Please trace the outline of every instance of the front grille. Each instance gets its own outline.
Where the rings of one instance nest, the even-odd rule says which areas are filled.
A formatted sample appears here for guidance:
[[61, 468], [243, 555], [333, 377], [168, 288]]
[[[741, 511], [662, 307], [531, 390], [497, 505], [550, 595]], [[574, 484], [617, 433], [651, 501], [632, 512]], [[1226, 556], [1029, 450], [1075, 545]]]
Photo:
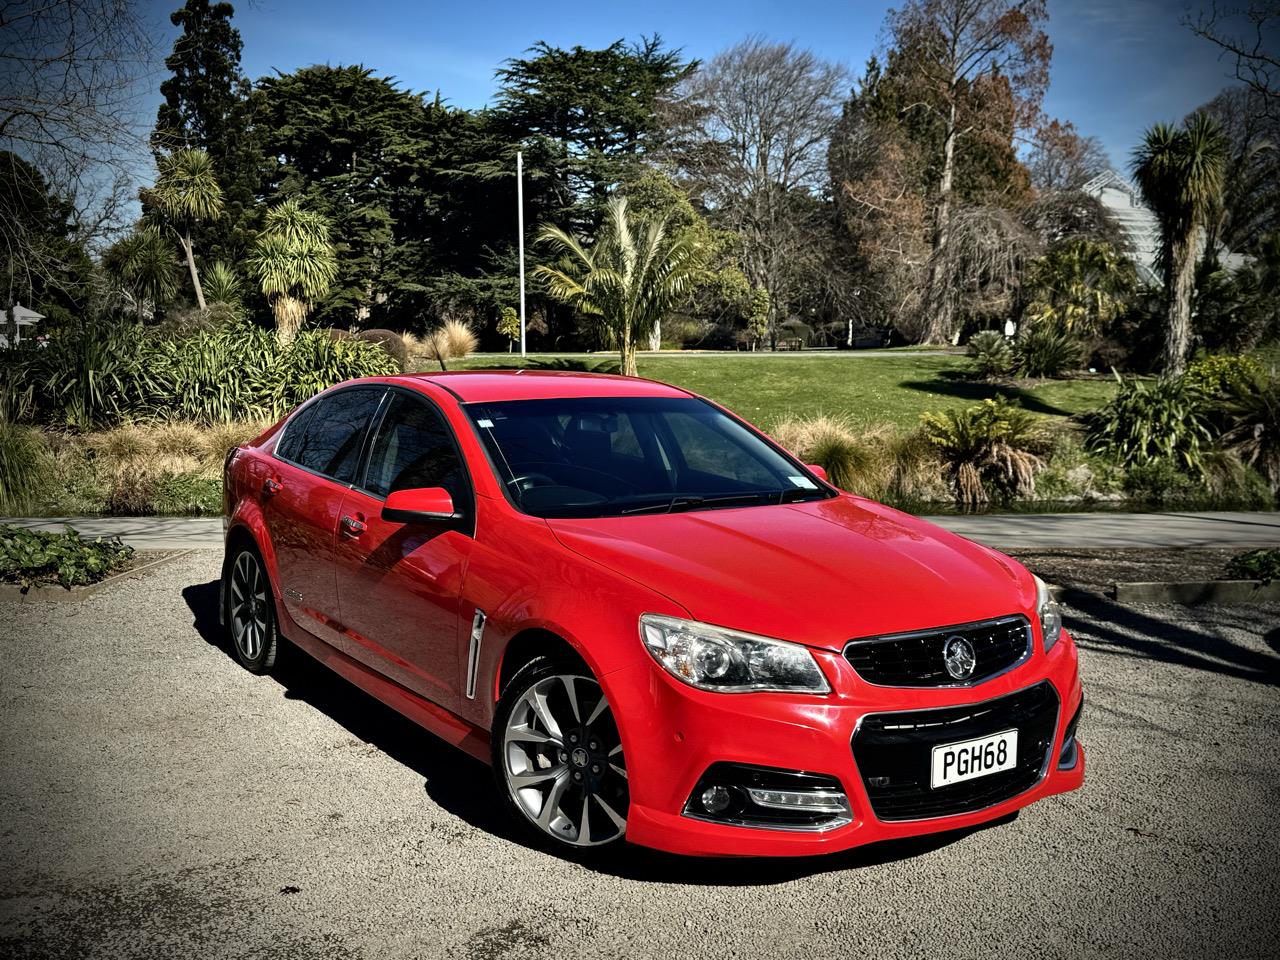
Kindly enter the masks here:
[[[852, 740], [852, 751], [875, 815], [882, 820], [910, 820], [952, 815], [983, 809], [1020, 794], [1038, 782], [1046, 768], [1046, 759], [1054, 741], [1059, 705], [1058, 695], [1048, 680], [1004, 697], [964, 706], [866, 715]], [[934, 789], [930, 787], [932, 747], [959, 742], [1011, 729], [1018, 728], [1017, 765], [1009, 770]]]
[[[1031, 647], [1031, 632], [1028, 620], [1022, 616], [1011, 616], [980, 623], [849, 641], [843, 653], [857, 673], [866, 681], [877, 685], [907, 687], [932, 687], [973, 684], [988, 679], [1013, 667], [1029, 655]], [[972, 675], [957, 680], [947, 672], [943, 649], [954, 636], [968, 641], [973, 650], [975, 665]]]

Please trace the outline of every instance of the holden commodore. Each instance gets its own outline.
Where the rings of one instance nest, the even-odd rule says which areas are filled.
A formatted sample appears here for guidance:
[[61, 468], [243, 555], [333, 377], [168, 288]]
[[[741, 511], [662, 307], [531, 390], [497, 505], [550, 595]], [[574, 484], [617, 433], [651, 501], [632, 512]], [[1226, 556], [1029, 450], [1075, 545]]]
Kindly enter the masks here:
[[286, 640], [438, 736], [492, 765], [501, 801], [531, 838], [572, 855], [598, 851], [623, 841], [691, 855], [798, 855], [985, 823], [1082, 784], [1085, 753], [1075, 737], [1082, 704], [1076, 648], [1045, 585], [1014, 560], [906, 514], [836, 488], [762, 433], [710, 401], [675, 387], [640, 379], [575, 373], [475, 371], [357, 380], [331, 388], [228, 457], [225, 472], [226, 551], [222, 579], [222, 619], [237, 658], [252, 672], [270, 671]]

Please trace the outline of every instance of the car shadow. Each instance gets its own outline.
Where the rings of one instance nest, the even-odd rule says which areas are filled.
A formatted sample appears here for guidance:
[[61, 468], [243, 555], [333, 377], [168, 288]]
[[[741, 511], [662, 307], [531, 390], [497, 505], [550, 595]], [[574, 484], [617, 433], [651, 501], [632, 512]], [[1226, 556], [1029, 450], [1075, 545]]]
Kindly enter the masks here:
[[[500, 802], [490, 767], [433, 735], [290, 644], [282, 644], [275, 669], [265, 679], [278, 685], [284, 698], [300, 700], [325, 714], [361, 741], [374, 747], [423, 778], [425, 793], [444, 810], [471, 826], [510, 842], [578, 865], [583, 869], [642, 882], [715, 886], [751, 886], [776, 884], [828, 872], [858, 869], [895, 861], [907, 860], [941, 849], [976, 832], [1013, 821], [1016, 813], [978, 827], [868, 845], [852, 850], [809, 857], [755, 858], [749, 869], [742, 869], [742, 858], [687, 858], [626, 844], [605, 856], [577, 861], [558, 850], [534, 843], [510, 821]], [[221, 650], [236, 669], [241, 669], [218, 618], [219, 584], [215, 581], [186, 586], [181, 594], [192, 614], [194, 631], [207, 643]]]

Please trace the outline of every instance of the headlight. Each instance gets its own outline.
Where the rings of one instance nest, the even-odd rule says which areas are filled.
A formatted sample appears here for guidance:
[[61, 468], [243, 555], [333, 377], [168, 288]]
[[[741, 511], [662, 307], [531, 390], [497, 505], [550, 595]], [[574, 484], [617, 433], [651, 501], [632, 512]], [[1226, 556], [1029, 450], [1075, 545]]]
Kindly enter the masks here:
[[699, 689], [721, 692], [776, 691], [823, 694], [830, 691], [827, 681], [810, 651], [800, 645], [739, 632], [698, 622], [654, 614], [640, 616], [640, 634], [647, 650], [661, 666], [678, 679]]
[[1046, 653], [1054, 646], [1060, 637], [1062, 628], [1062, 619], [1060, 606], [1052, 597], [1047, 585], [1038, 577], [1036, 577], [1037, 597], [1036, 606], [1041, 625], [1044, 649]]

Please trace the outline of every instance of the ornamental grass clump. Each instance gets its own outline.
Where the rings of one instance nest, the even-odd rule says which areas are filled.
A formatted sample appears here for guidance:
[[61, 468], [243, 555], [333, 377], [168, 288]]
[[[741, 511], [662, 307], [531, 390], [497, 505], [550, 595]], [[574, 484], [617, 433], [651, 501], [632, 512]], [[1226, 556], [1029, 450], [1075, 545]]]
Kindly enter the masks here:
[[772, 432], [778, 442], [805, 462], [821, 465], [826, 471], [830, 482], [841, 489], [878, 499], [888, 487], [892, 478], [893, 463], [887, 452], [889, 431], [882, 427], [867, 429], [841, 418], [819, 416], [811, 418], [790, 418], [779, 423]]
[[1148, 382], [1135, 378], [1122, 378], [1117, 374], [1118, 387], [1116, 395], [1108, 404], [1084, 418], [1089, 449], [1109, 455], [1129, 467], [1143, 466], [1158, 461], [1166, 461], [1194, 476], [1202, 476], [1205, 468], [1205, 454], [1212, 437], [1207, 425], [1204, 397], [1198, 389], [1184, 378], [1162, 378]]
[[922, 414], [923, 431], [927, 439], [940, 453], [957, 502], [963, 506], [976, 506], [989, 502], [992, 490], [1005, 499], [1034, 495], [1036, 471], [1043, 465], [1042, 455], [1050, 448], [1050, 440], [1034, 416], [1001, 397], [965, 409]]

